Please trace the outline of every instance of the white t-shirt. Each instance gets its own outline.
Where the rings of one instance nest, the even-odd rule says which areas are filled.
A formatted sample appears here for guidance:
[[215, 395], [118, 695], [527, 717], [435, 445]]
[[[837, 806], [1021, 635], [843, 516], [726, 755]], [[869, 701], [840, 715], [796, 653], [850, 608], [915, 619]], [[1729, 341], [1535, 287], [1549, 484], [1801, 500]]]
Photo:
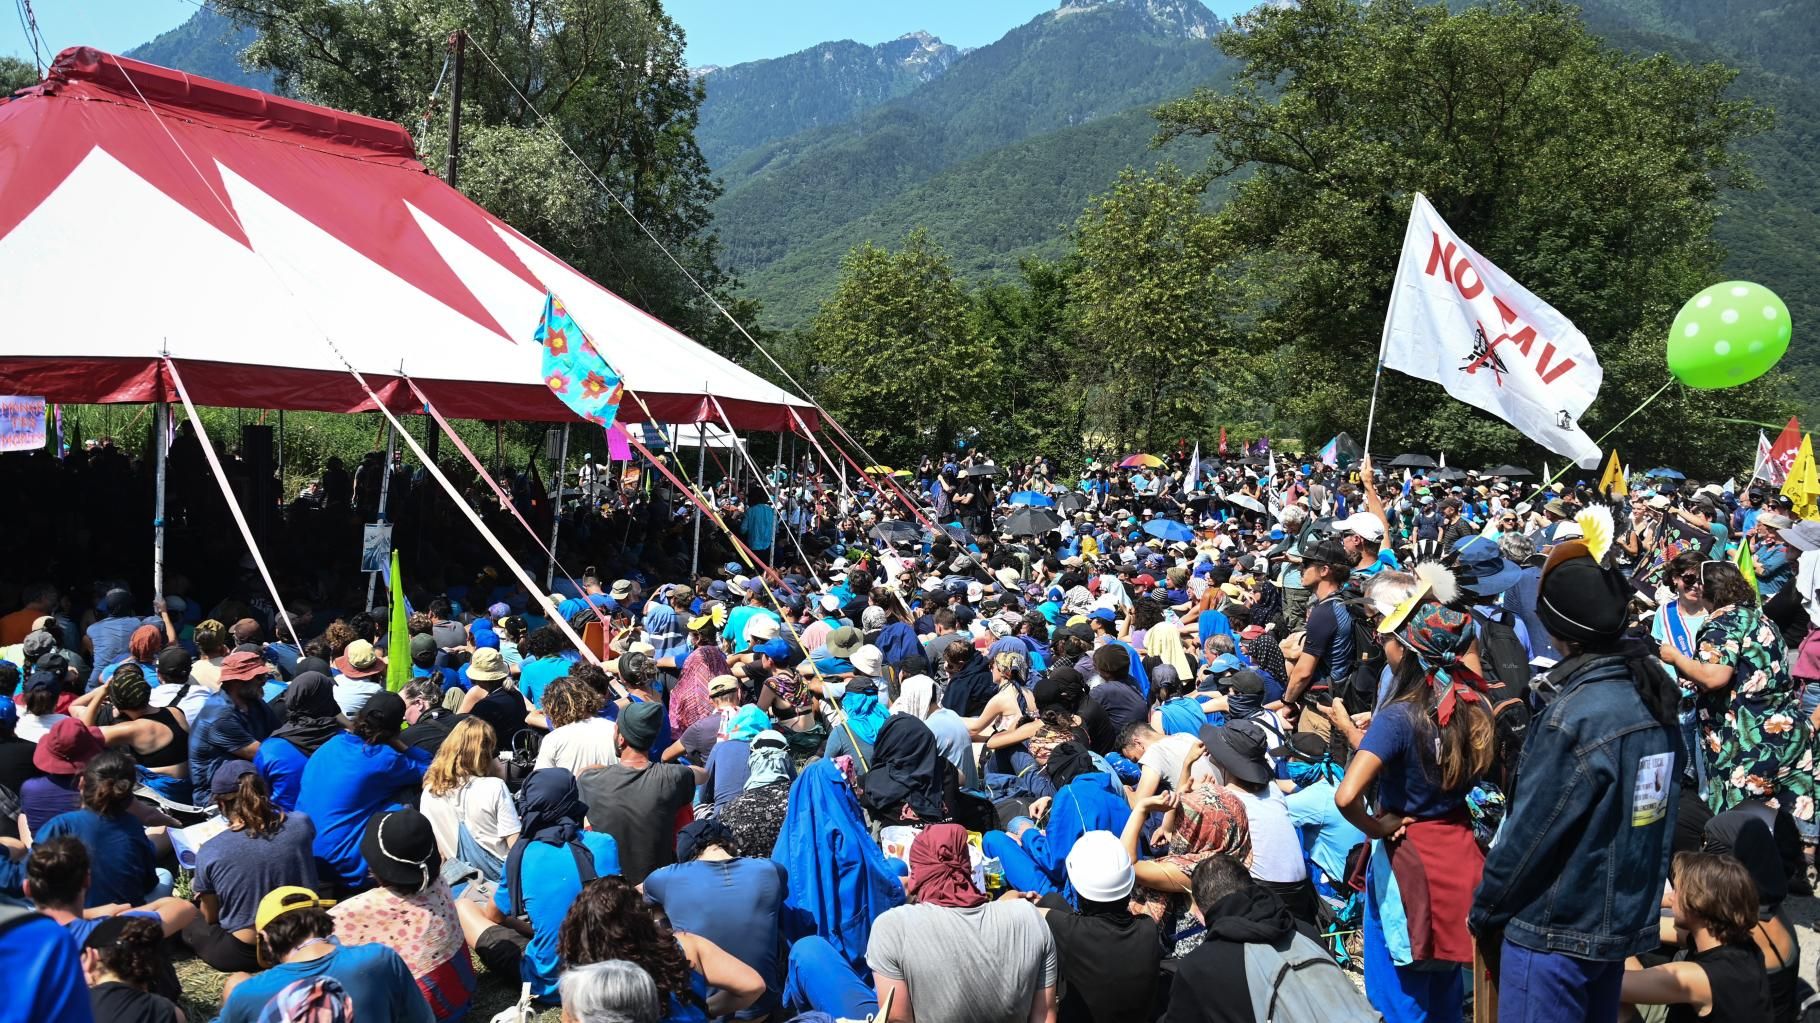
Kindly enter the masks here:
[[[200, 684], [192, 681], [184, 693], [185, 685], [178, 683], [161, 683], [150, 690], [150, 706], [155, 707], [175, 706], [192, 726], [200, 713], [210, 694], [209, 690]], [[177, 697], [182, 692], [182, 699], [177, 702]]]
[[578, 777], [586, 768], [618, 762], [615, 747], [616, 724], [605, 718], [595, 717], [581, 721], [569, 723], [550, 732], [542, 741], [534, 768], [563, 767]]
[[472, 778], [462, 787], [440, 796], [423, 791], [420, 802], [421, 811], [430, 822], [441, 854], [446, 858], [457, 856], [459, 846], [459, 825], [465, 822], [473, 839], [485, 850], [503, 861], [510, 850], [506, 839], [519, 834], [521, 822], [504, 780], [494, 777]]
[[1297, 830], [1290, 819], [1284, 796], [1274, 784], [1268, 784], [1261, 796], [1248, 793], [1234, 787], [1227, 789], [1238, 796], [1245, 807], [1251, 836], [1253, 855], [1250, 872], [1255, 880], [1282, 883], [1301, 881], [1307, 877], [1306, 866]]
[[372, 696], [384, 691], [383, 676], [374, 676], [362, 679], [353, 679], [339, 674], [334, 677], [334, 697], [343, 714], [351, 720], [358, 715]]
[[28, 713], [21, 713], [16, 720], [15, 735], [19, 738], [36, 743], [58, 723], [69, 715], [54, 713], [41, 716]]
[[[1161, 791], [1174, 791], [1180, 776], [1184, 757], [1197, 740], [1195, 736], [1183, 733], [1164, 735], [1150, 744], [1139, 760], [1140, 767], [1155, 769], [1161, 778]], [[1212, 772], [1205, 759], [1201, 757], [1192, 767], [1192, 778], [1210, 777]]]

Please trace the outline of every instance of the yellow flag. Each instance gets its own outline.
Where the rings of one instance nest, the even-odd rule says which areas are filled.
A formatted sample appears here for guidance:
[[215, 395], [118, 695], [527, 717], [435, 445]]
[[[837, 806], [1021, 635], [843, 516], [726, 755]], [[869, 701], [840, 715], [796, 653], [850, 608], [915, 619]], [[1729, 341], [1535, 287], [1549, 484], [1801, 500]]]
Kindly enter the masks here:
[[1820, 472], [1816, 468], [1811, 439], [1811, 435], [1804, 435], [1796, 458], [1783, 485], [1781, 493], [1792, 501], [1792, 512], [1800, 519], [1820, 519]]
[[1610, 456], [1597, 488], [1600, 493], [1608, 497], [1622, 498], [1628, 495], [1627, 481], [1621, 469], [1618, 453], [1615, 448], [1611, 451]]
[[1750, 586], [1753, 593], [1758, 593], [1758, 582], [1755, 571], [1752, 552], [1748, 536], [1740, 539], [1739, 545], [1736, 554], [1736, 564], [1745, 582]]

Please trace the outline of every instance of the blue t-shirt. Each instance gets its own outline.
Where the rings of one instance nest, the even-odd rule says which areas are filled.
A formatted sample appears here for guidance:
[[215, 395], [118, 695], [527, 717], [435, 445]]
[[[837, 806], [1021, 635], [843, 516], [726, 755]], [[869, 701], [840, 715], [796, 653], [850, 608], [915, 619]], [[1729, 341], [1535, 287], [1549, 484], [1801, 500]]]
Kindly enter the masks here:
[[[521, 979], [531, 984], [534, 997], [547, 1001], [555, 996], [562, 966], [558, 950], [558, 936], [564, 918], [583, 887], [570, 849], [535, 841], [528, 846], [522, 857], [523, 902], [534, 932], [521, 960]], [[596, 876], [619, 875], [621, 871], [616, 841], [603, 832], [581, 831], [579, 840], [593, 855]], [[496, 888], [495, 905], [502, 914], [512, 914], [513, 904], [509, 876]]]
[[557, 614], [566, 621], [573, 621], [576, 615], [588, 612], [590, 603], [603, 614], [610, 617], [619, 607], [618, 603], [607, 594], [592, 594], [585, 598], [579, 597], [572, 597], [563, 601], [557, 605]]
[[764, 551], [772, 546], [775, 538], [776, 514], [772, 506], [767, 504], [749, 506], [742, 519], [740, 527], [741, 538], [755, 551]]
[[0, 976], [7, 978], [9, 996], [0, 1000], [0, 1023], [93, 1023], [89, 992], [80, 963], [81, 940], [47, 917], [37, 916], [0, 931]]
[[675, 929], [705, 937], [758, 973], [765, 981], [766, 993], [750, 1007], [738, 1013], [736, 1018], [752, 1018], [770, 1013], [777, 1008], [777, 997], [783, 986], [783, 964], [780, 957], [779, 912], [787, 889], [785, 868], [769, 858], [742, 857], [725, 860], [698, 860], [658, 868], [643, 881], [646, 895], [662, 907]]
[[[747, 633], [750, 623], [754, 618], [762, 616], [772, 618], [782, 625], [782, 618], [774, 612], [751, 605], [740, 605], [729, 612], [724, 635], [732, 637], [734, 643], [733, 653], [744, 653], [751, 645]], [[847, 600], [852, 599], [849, 593]]]
[[1337, 884], [1345, 879], [1348, 856], [1353, 848], [1366, 840], [1364, 834], [1341, 814], [1335, 802], [1336, 787], [1332, 782], [1320, 779], [1285, 797], [1290, 819], [1301, 832], [1306, 855]]
[[542, 709], [542, 700], [544, 693], [553, 681], [568, 674], [577, 662], [566, 654], [556, 654], [522, 662], [519, 684], [519, 690], [537, 709]]
[[75, 836], [87, 848], [90, 859], [90, 883], [86, 906], [93, 907], [112, 903], [141, 904], [156, 883], [156, 853], [141, 823], [129, 813], [107, 818], [85, 808], [58, 815], [32, 837], [38, 842], [61, 836]]
[[335, 942], [338, 947], [329, 954], [313, 960], [281, 964], [251, 976], [235, 987], [223, 1008], [218, 1023], [257, 1023], [269, 1000], [293, 983], [331, 977], [340, 984], [354, 1005], [353, 1017], [361, 1023], [435, 1023], [434, 1014], [401, 956], [390, 948], [377, 944], [342, 946]]
[[235, 752], [255, 742], [263, 742], [277, 726], [276, 715], [266, 703], [257, 701], [242, 709], [233, 704], [223, 689], [209, 696], [191, 727], [189, 738], [190, 778], [194, 781], [199, 796], [206, 795], [208, 782], [220, 764], [234, 757]]
[[1418, 728], [1415, 716], [1418, 712], [1409, 701], [1389, 703], [1376, 712], [1359, 747], [1360, 752], [1368, 752], [1378, 757], [1383, 765], [1378, 775], [1380, 808], [1386, 811], [1423, 819], [1443, 817], [1462, 807], [1467, 789], [1451, 793], [1441, 790], [1439, 783], [1440, 771], [1435, 759], [1433, 726]]
[[304, 813], [288, 812], [277, 831], [256, 838], [242, 831], [226, 830], [211, 838], [197, 851], [193, 890], [196, 895], [215, 894], [219, 910], [218, 925], [224, 930], [231, 931], [254, 926], [258, 901], [276, 888], [293, 885], [315, 890], [319, 881], [313, 849], [315, 830], [312, 820]]
[[308, 815], [316, 825], [315, 853], [325, 872], [323, 880], [358, 889], [366, 883], [367, 867], [360, 845], [368, 822], [375, 813], [403, 805], [398, 797], [404, 795], [414, 804], [415, 792], [399, 792], [418, 788], [432, 757], [431, 751], [413, 747], [402, 753], [389, 745], [375, 746], [348, 732], [333, 736], [310, 756], [304, 771], [297, 809]]
[[273, 803], [284, 811], [295, 810], [300, 791], [303, 773], [309, 758], [288, 740], [283, 738], [264, 741], [253, 761], [255, 767], [268, 783]]

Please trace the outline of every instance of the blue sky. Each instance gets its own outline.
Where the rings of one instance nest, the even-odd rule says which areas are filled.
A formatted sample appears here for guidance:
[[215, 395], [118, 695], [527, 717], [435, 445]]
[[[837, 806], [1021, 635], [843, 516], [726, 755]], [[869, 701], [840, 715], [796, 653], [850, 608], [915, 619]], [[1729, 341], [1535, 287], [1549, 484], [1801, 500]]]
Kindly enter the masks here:
[[[1057, 4], [1056, 0], [771, 0], [666, 0], [665, 8], [687, 34], [690, 63], [726, 65], [794, 52], [823, 41], [851, 38], [870, 45], [916, 30], [927, 30], [951, 44], [964, 47], [984, 45]], [[51, 53], [71, 45], [92, 45], [114, 51], [128, 49], [187, 19], [195, 10], [194, 0], [34, 0], [33, 7]], [[16, 0], [0, 0], [0, 55], [29, 58], [31, 50], [16, 15]], [[1204, 0], [1217, 14], [1228, 15], [1250, 8], [1257, 0]]]

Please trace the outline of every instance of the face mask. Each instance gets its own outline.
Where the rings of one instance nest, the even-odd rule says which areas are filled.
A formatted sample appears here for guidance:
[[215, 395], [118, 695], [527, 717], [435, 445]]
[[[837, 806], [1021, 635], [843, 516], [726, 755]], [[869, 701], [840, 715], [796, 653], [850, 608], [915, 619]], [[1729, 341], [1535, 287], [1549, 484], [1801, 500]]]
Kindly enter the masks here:
[[1285, 761], [1284, 766], [1286, 775], [1291, 782], [1302, 787], [1325, 779], [1324, 764], [1312, 764], [1290, 758]]

